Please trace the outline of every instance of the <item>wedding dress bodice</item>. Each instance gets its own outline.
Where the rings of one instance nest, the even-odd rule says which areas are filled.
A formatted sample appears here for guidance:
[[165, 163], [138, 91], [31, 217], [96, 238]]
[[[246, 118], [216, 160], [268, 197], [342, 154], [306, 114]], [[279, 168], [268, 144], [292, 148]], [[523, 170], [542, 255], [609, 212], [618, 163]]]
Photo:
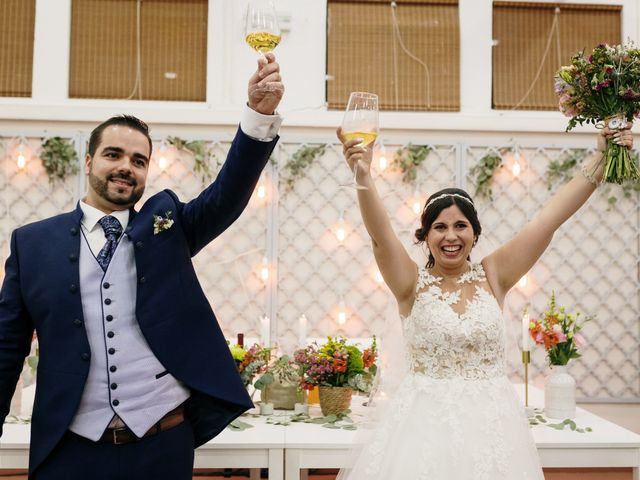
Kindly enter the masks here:
[[[456, 291], [443, 291], [440, 286], [441, 279], [432, 275], [425, 269], [420, 269], [415, 302], [409, 315], [403, 319], [403, 326], [409, 373], [440, 379], [460, 378], [467, 379], [484, 379], [505, 375], [505, 336], [501, 310], [495, 298], [489, 291], [489, 287], [481, 264], [473, 264], [470, 269], [457, 280], [460, 289]], [[463, 312], [460, 305], [463, 288], [468, 292], [470, 288], [476, 291], [467, 297]]]

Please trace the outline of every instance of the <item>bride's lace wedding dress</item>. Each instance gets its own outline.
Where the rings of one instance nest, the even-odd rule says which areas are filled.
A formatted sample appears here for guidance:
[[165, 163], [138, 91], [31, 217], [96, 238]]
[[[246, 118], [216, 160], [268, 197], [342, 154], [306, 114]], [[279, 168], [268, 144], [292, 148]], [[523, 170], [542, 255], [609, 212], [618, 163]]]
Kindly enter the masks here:
[[482, 265], [476, 264], [457, 280], [458, 291], [445, 291], [440, 287], [441, 279], [430, 274], [424, 269], [420, 269], [416, 300], [410, 314], [402, 319], [408, 371], [375, 430], [369, 433], [352, 470], [341, 472], [341, 480], [544, 480], [535, 446], [521, 404], [505, 373], [505, 334], [501, 310], [487, 283]]

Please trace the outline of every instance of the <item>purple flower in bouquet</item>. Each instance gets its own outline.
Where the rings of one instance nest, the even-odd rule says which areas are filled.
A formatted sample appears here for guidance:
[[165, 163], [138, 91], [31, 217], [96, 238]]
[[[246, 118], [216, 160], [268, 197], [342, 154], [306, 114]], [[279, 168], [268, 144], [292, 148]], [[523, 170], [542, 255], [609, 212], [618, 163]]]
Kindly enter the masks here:
[[[556, 72], [554, 89], [559, 99], [559, 109], [565, 116], [570, 117], [567, 132], [578, 125], [603, 123], [613, 129], [608, 123], [614, 118], [621, 129], [627, 122], [631, 122], [636, 117], [640, 118], [640, 94], [637, 90], [640, 83], [640, 50], [631, 44], [612, 46], [600, 44], [587, 56], [581, 51], [572, 57], [571, 64], [562, 67]], [[615, 144], [609, 139], [604, 154], [604, 165], [603, 182], [622, 184], [625, 180], [640, 181], [640, 173], [636, 164], [626, 147]]]

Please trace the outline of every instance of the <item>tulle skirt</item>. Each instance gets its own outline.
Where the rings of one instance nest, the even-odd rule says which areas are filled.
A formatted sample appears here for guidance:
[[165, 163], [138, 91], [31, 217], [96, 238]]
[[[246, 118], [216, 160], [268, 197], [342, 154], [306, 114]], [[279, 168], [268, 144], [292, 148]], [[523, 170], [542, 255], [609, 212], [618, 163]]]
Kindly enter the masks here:
[[361, 446], [355, 449], [354, 468], [340, 471], [339, 480], [544, 480], [537, 452], [523, 409], [513, 387], [506, 377], [472, 380], [460, 378], [438, 379], [417, 375], [411, 375], [405, 378], [387, 405], [379, 409], [373, 430], [364, 426], [358, 436]]

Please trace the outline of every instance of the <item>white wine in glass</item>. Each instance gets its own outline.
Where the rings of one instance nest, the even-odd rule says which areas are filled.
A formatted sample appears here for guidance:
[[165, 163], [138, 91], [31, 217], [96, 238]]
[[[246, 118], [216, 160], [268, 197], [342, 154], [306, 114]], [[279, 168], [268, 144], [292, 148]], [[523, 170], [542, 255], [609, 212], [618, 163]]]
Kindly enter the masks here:
[[281, 39], [280, 29], [278, 23], [276, 10], [272, 2], [268, 0], [251, 0], [248, 5], [245, 28], [245, 40], [248, 45], [262, 55], [273, 50], [279, 43]]
[[[363, 140], [361, 145], [365, 148], [371, 149], [379, 133], [378, 118], [378, 95], [365, 92], [351, 92], [348, 103], [343, 119], [341, 128], [343, 137], [347, 140], [359, 139]], [[345, 185], [358, 189], [365, 189], [367, 188], [357, 183], [358, 161], [353, 166], [353, 181]]]

